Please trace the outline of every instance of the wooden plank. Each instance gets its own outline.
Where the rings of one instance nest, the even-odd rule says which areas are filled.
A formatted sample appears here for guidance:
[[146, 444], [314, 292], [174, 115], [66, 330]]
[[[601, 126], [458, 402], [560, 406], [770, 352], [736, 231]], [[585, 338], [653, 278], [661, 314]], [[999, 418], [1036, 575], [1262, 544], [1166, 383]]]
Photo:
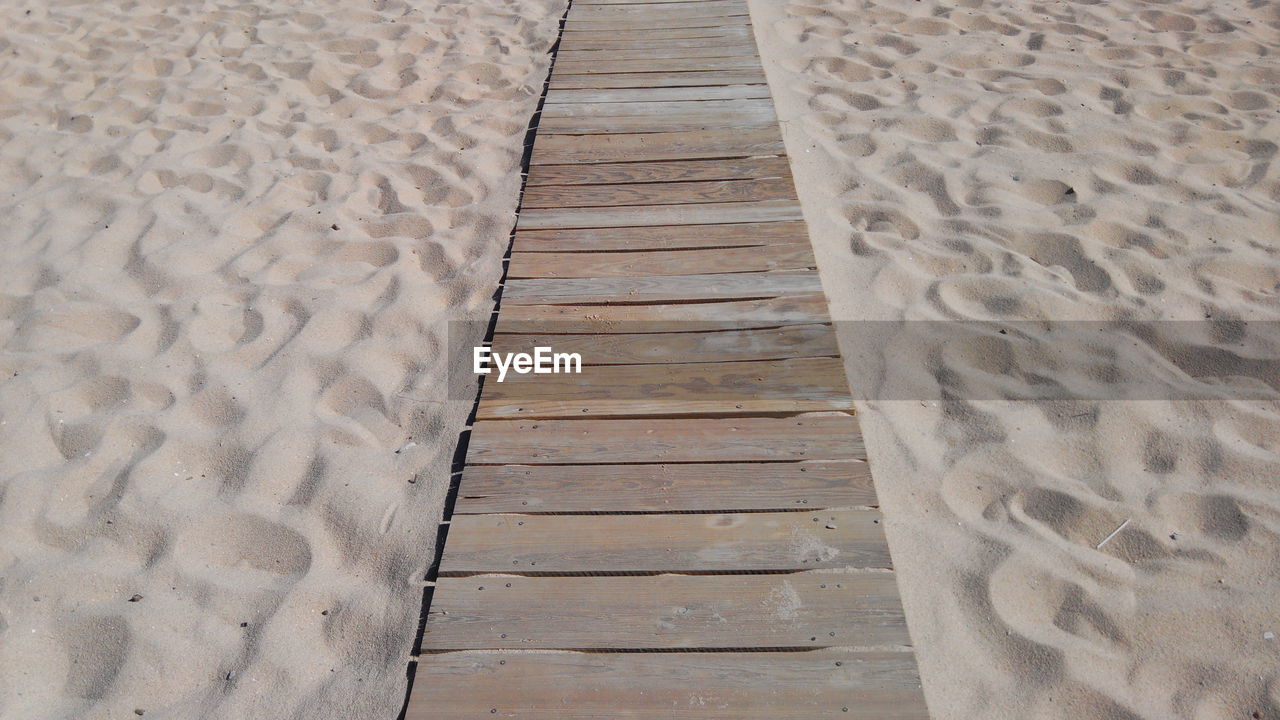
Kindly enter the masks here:
[[836, 648], [805, 652], [759, 653], [616, 653], [472, 651], [425, 655], [419, 659], [413, 697], [406, 720], [458, 720], [462, 718], [519, 718], [523, 720], [599, 720], [604, 717], [631, 720], [778, 720], [783, 718], [832, 719], [928, 720], [913, 654], [900, 651], [854, 651]]
[[524, 229], [551, 229], [632, 227], [653, 226], [772, 222], [804, 219], [797, 200], [704, 203], [675, 205], [633, 206], [609, 206], [586, 208], [532, 208], [521, 212], [517, 226]]
[[779, 327], [757, 330], [744, 330], [709, 332], [616, 334], [500, 334], [494, 336], [492, 347], [495, 353], [530, 352], [537, 347], [554, 347], [557, 352], [577, 353], [583, 357], [583, 366], [666, 363], [749, 361], [824, 357], [838, 357], [839, 353], [831, 326], [814, 324]]
[[737, 53], [747, 51], [754, 55], [756, 46], [753, 37], [742, 36], [714, 38], [671, 39], [659, 40], [640, 38], [612, 38], [603, 36], [593, 39], [579, 38], [570, 45], [561, 44], [561, 52], [583, 53], [601, 51], [623, 51], [654, 52], [663, 56], [680, 57], [685, 50], [707, 49], [711, 50], [731, 48]]
[[[767, 156], [679, 161], [631, 162], [566, 165], [543, 165], [531, 167], [526, 189], [547, 185], [587, 185], [656, 182], [678, 182], [759, 179], [774, 177], [791, 178], [787, 157]], [[800, 234], [808, 241], [807, 230], [802, 230]]]
[[546, 118], [539, 122], [539, 136], [566, 135], [611, 135], [625, 133], [653, 133], [703, 131], [729, 127], [734, 127], [741, 130], [754, 130], [776, 127], [775, 120], [762, 118], [739, 117], [729, 114], [690, 113], [682, 115], [672, 115], [661, 117], [624, 117]]
[[765, 98], [752, 99], [733, 99], [727, 100], [639, 102], [597, 103], [565, 103], [545, 106], [543, 111], [542, 122], [550, 118], [623, 117], [679, 116], [698, 113], [708, 115], [730, 114], [743, 117], [758, 118], [763, 117], [774, 118], [773, 103]]
[[653, 87], [607, 89], [549, 89], [546, 98], [546, 108], [557, 104], [568, 103], [659, 102], [676, 101], [697, 102], [705, 100], [744, 99], [764, 99], [770, 97], [768, 85], [758, 83], [727, 86]]
[[638, 41], [601, 41], [609, 45], [600, 48], [561, 50], [557, 57], [557, 61], [633, 60], [659, 58], [757, 57], [756, 49], [753, 43], [743, 41], [726, 44], [709, 45], [690, 41], [669, 41], [673, 42], [685, 42], [685, 45], [669, 45], [665, 43], [658, 47], [647, 44], [634, 44]]
[[746, 13], [733, 15], [707, 16], [683, 16], [671, 17], [662, 12], [633, 12], [612, 17], [597, 17], [589, 19], [571, 14], [565, 23], [564, 29], [565, 33], [607, 33], [617, 31], [669, 30], [676, 29], [714, 29], [719, 30], [746, 27], [750, 27], [750, 16]]
[[799, 462], [544, 466], [517, 465], [471, 466], [464, 469], [454, 515], [520, 512], [534, 513], [603, 512], [753, 511], [878, 505], [867, 463], [859, 461], [835, 462]]
[[725, 300], [737, 298], [761, 298], [822, 292], [818, 274], [813, 272], [779, 272], [775, 273], [731, 273], [672, 276], [534, 279], [508, 280], [503, 291], [503, 307], [518, 305], [566, 304], [623, 302], [652, 304], [696, 300]]
[[635, 60], [557, 60], [555, 71], [557, 77], [586, 74], [611, 74], [700, 71], [727, 70], [756, 70], [762, 66], [756, 57], [744, 56], [739, 57], [661, 58], [650, 58]]
[[507, 514], [454, 516], [449, 531], [449, 546], [439, 570], [442, 577], [491, 573], [572, 573], [789, 571], [840, 568], [891, 568], [879, 511], [862, 509], [813, 512], [769, 512], [738, 514], [568, 515]]
[[548, 136], [539, 138], [533, 149], [531, 162], [536, 164], [632, 162], [662, 160], [683, 160], [764, 155], [785, 155], [785, 149], [777, 127], [738, 129], [726, 127], [712, 130], [665, 133], [643, 133], [582, 137]]
[[668, 575], [637, 577], [549, 577], [491, 576], [440, 579], [436, 587], [423, 640], [423, 650], [472, 649], [617, 649], [865, 647], [904, 646], [910, 644], [893, 573], [880, 571], [826, 571], [771, 575]]
[[525, 208], [581, 208], [585, 207], [679, 205], [724, 202], [746, 202], [776, 200], [796, 200], [796, 195], [790, 178], [767, 178], [765, 179], [600, 185], [542, 186], [527, 189], [521, 205]]
[[693, 4], [671, 3], [655, 3], [605, 6], [594, 4], [575, 4], [571, 19], [578, 20], [607, 19], [657, 16], [674, 18], [681, 17], [717, 17], [750, 14], [746, 4], [737, 0], [705, 0]]
[[697, 248], [759, 247], [802, 244], [807, 251], [809, 244], [806, 228], [802, 222], [772, 222], [768, 223], [747, 223], [689, 226], [660, 226], [637, 228], [520, 230], [515, 233], [514, 248], [515, 252], [561, 252], [627, 250], [675, 250]]
[[819, 292], [756, 300], [662, 305], [625, 305], [611, 306], [589, 305], [503, 305], [496, 327], [498, 333], [592, 333], [601, 334], [624, 333], [701, 332], [720, 330], [737, 330], [829, 322], [826, 300]]
[[591, 75], [565, 75], [553, 74], [548, 89], [668, 88], [712, 86], [726, 86], [767, 83], [762, 71], [757, 70], [724, 70], [726, 71], [630, 73]]
[[645, 29], [644, 27], [622, 28], [587, 28], [567, 30], [562, 34], [562, 46], [571, 48], [580, 42], [589, 43], [596, 39], [627, 39], [657, 41], [693, 39], [700, 38], [721, 38], [744, 39], [753, 37], [749, 24], [739, 24], [713, 27], [684, 27]]
[[487, 383], [476, 414], [479, 419], [526, 417], [547, 418], [714, 415], [723, 416], [853, 409], [839, 358], [796, 358], [783, 360], [590, 366], [577, 373], [533, 374], [508, 373], [502, 382]]
[[536, 253], [520, 252], [512, 255], [508, 273], [509, 279], [538, 278], [651, 276], [712, 273], [726, 267], [743, 272], [799, 270], [811, 269], [816, 265], [812, 252], [802, 244], [793, 243], [784, 245], [671, 251]]
[[472, 464], [586, 464], [683, 462], [737, 462], [866, 459], [854, 416], [842, 413], [815, 413], [785, 418], [735, 418], [640, 420], [489, 420], [476, 422], [471, 435], [468, 462]]

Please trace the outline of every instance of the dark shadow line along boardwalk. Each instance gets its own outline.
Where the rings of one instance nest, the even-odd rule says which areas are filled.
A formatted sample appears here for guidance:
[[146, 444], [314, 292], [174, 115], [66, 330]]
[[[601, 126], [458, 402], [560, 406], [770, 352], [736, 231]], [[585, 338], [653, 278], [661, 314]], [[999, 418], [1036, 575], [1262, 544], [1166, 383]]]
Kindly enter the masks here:
[[568, 14], [537, 135], [492, 346], [505, 353], [543, 346], [583, 355], [583, 375], [513, 375], [484, 385], [425, 628], [407, 715], [411, 720], [486, 718], [909, 719], [927, 716], [875, 496], [827, 310], [744, 0], [577, 0]]

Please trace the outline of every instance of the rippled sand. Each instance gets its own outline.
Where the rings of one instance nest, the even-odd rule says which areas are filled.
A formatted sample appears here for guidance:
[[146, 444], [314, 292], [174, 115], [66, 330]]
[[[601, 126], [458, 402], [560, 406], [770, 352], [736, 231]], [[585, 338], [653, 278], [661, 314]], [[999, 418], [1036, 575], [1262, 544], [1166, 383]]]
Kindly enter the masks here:
[[393, 718], [399, 710], [453, 449], [469, 404], [447, 401], [446, 321], [487, 316], [514, 215], [523, 138], [542, 85], [562, 0], [215, 2], [8, 2], [0, 12], [0, 516], [0, 715], [7, 718], [184, 718]]
[[[1008, 321], [1123, 320], [1143, 333], [1102, 328], [1092, 344], [1062, 343], [1055, 333], [1022, 323], [1014, 334], [911, 354], [865, 343], [865, 327], [845, 322], [839, 332], [855, 391], [864, 394], [863, 421], [931, 711], [939, 718], [1205, 718], [1280, 718], [1280, 406], [1275, 401], [1277, 332], [1256, 322], [1280, 318], [1280, 174], [1275, 165], [1280, 128], [1280, 13], [1274, 2], [1101, 2], [752, 0], [753, 16], [826, 286], [838, 320]], [[893, 374], [913, 376], [917, 395], [886, 400], [879, 382]], [[1135, 381], [1154, 379], [1160, 389], [1124, 402], [1107, 401]], [[1056, 401], [1010, 402], [1046, 385], [1065, 391]], [[1179, 342], [1167, 342], [1152, 320], [1182, 320]]]

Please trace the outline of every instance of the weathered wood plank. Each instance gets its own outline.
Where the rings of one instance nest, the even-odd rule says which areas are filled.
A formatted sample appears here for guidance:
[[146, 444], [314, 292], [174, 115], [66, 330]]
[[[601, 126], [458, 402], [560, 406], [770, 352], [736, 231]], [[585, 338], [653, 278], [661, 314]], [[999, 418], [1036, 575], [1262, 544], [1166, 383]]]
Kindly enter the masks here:
[[659, 41], [701, 38], [752, 38], [752, 33], [749, 24], [744, 24], [707, 27], [668, 27], [652, 29], [646, 29], [642, 27], [624, 28], [584, 28], [565, 31], [562, 35], [562, 44], [567, 47], [572, 47], [581, 42], [589, 43], [596, 39], [629, 39]]
[[726, 86], [682, 87], [652, 87], [601, 89], [552, 89], [548, 91], [545, 107], [566, 103], [662, 102], [676, 101], [696, 102], [702, 99], [711, 100], [744, 99], [762, 99], [770, 97], [767, 85], [758, 83]]
[[661, 117], [622, 117], [546, 118], [540, 122], [539, 131], [540, 136], [565, 135], [612, 135], [626, 133], [664, 133], [714, 130], [726, 127], [734, 127], [741, 130], [769, 128], [774, 126], [774, 120], [764, 118], [736, 117], [731, 114], [690, 113], [683, 115], [672, 115]]
[[[637, 41], [601, 41], [602, 44], [608, 43], [608, 47], [575, 49], [562, 49], [557, 56], [557, 61], [633, 60], [656, 58], [756, 57], [755, 44], [744, 41], [712, 45], [697, 43], [697, 41], [670, 41], [658, 47], [647, 44], [636, 44]], [[686, 44], [680, 46], [668, 43], [682, 42]]]
[[910, 644], [893, 574], [880, 571], [825, 571], [772, 575], [604, 577], [542, 577], [496, 576], [441, 579], [437, 584], [423, 641], [424, 650], [469, 649], [617, 649], [862, 647], [903, 646]]
[[675, 205], [631, 206], [609, 206], [585, 208], [531, 208], [521, 213], [517, 226], [523, 229], [543, 229], [602, 228], [653, 226], [772, 222], [804, 219], [798, 201], [788, 200], [704, 203]]
[[746, 4], [737, 0], [704, 0], [691, 4], [664, 2], [623, 5], [575, 4], [571, 19], [582, 20], [660, 16], [673, 18], [680, 17], [717, 17], [750, 14]]
[[813, 272], [778, 272], [774, 273], [730, 273], [694, 275], [590, 278], [527, 279], [508, 280], [503, 291], [503, 307], [521, 305], [603, 303], [619, 302], [655, 304], [696, 300], [726, 300], [738, 298], [761, 298], [822, 292], [818, 274]]
[[793, 358], [783, 360], [590, 366], [577, 373], [535, 374], [508, 373], [504, 381], [487, 384], [477, 410], [478, 419], [526, 417], [545, 418], [582, 418], [591, 417], [716, 415], [720, 416], [838, 410], [852, 410], [853, 406], [839, 358]]
[[599, 17], [587, 19], [572, 15], [567, 19], [564, 29], [565, 33], [607, 33], [617, 31], [669, 30], [686, 29], [712, 29], [721, 30], [751, 26], [749, 14], [724, 15], [712, 17], [686, 16], [670, 17], [661, 12], [633, 12], [629, 14], [612, 17]]
[[729, 70], [755, 70], [761, 67], [758, 59], [750, 56], [734, 57], [662, 58], [651, 58], [635, 60], [626, 60], [622, 59], [586, 61], [570, 60], [557, 60], [556, 73], [558, 77], [587, 74], [611, 74]]
[[[680, 161], [635, 162], [535, 166], [530, 168], [526, 189], [547, 185], [588, 185], [657, 182], [676, 182], [762, 179], [774, 177], [791, 178], [786, 157], [768, 156]], [[803, 236], [808, 239], [807, 231], [802, 231]]]
[[724, 114], [754, 118], [774, 118], [773, 104], [768, 99], [731, 99], [727, 100], [684, 101], [638, 101], [611, 103], [562, 103], [544, 107], [542, 123], [551, 118], [561, 119], [565, 118], [655, 116], [663, 117], [695, 114], [714, 115]]
[[509, 279], [540, 278], [652, 276], [711, 273], [726, 268], [744, 272], [798, 270], [813, 269], [815, 261], [811, 251], [801, 243], [781, 245], [693, 250], [619, 252], [577, 252], [565, 253], [543, 252], [520, 252], [512, 255], [508, 273]]
[[504, 305], [495, 328], [500, 333], [590, 333], [601, 334], [624, 333], [701, 332], [720, 330], [741, 330], [799, 324], [824, 323], [829, 321], [826, 299], [819, 292], [755, 300], [661, 305]]
[[842, 413], [816, 413], [784, 418], [680, 419], [646, 420], [488, 420], [475, 423], [470, 441], [468, 462], [472, 464], [589, 464], [687, 462], [731, 462], [866, 459], [855, 417]]
[[818, 651], [770, 653], [700, 653], [458, 652], [426, 655], [419, 658], [414, 695], [406, 720], [459, 720], [463, 718], [519, 718], [523, 720], [599, 720], [604, 717], [631, 720], [777, 720], [785, 718], [821, 719], [928, 720], [912, 653], [897, 651], [855, 651], [834, 648]]
[[526, 189], [522, 205], [525, 209], [542, 208], [581, 208], [585, 207], [679, 205], [724, 202], [747, 202], [777, 200], [796, 200], [796, 194], [790, 178], [767, 178], [746, 180], [621, 184], [608, 185], [538, 186]]
[[703, 158], [739, 157], [761, 155], [785, 155], [785, 150], [780, 133], [776, 127], [742, 129], [722, 128], [711, 130], [663, 133], [644, 133], [581, 137], [553, 136], [541, 137], [534, 146], [531, 163], [542, 164], [630, 162], [662, 160], [687, 160]]
[[445, 553], [440, 569], [441, 577], [489, 573], [690, 572], [788, 571], [842, 568], [891, 568], [879, 511], [862, 509], [813, 512], [771, 512], [736, 514], [573, 515], [502, 514], [454, 516], [449, 531], [450, 550]]
[[565, 75], [553, 74], [549, 89], [614, 89], [637, 88], [668, 88], [714, 86], [728, 86], [766, 83], [763, 71], [757, 70], [699, 71], [681, 72], [625, 73], [593, 75]]
[[618, 334], [500, 334], [494, 336], [492, 347], [494, 353], [531, 352], [535, 347], [554, 347], [557, 352], [577, 353], [582, 356], [583, 366], [667, 363], [750, 361], [826, 357], [837, 357], [839, 352], [830, 326], [814, 324], [778, 327], [756, 330], [706, 332]]
[[676, 250], [698, 248], [763, 247], [777, 245], [803, 245], [808, 250], [809, 243], [806, 228], [802, 222], [773, 222], [769, 223], [743, 223], [690, 226], [659, 226], [636, 228], [520, 230], [515, 233], [514, 248], [515, 252], [562, 252], [628, 250]]
[[810, 461], [795, 463], [719, 463], [557, 466], [516, 465], [470, 466], [464, 469], [454, 514], [506, 513], [744, 511], [797, 509], [820, 510], [829, 507], [878, 506], [867, 463], [859, 461], [835, 462]]

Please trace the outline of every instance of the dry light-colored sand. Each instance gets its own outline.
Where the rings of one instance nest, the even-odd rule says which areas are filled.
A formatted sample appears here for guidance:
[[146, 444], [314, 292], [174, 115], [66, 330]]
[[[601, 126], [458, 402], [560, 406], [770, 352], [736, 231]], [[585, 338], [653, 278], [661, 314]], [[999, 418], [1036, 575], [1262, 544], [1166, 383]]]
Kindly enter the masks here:
[[[1239, 322], [1280, 320], [1280, 5], [1232, 0], [1075, 2], [892, 0], [751, 0], [752, 13], [834, 316], [838, 320], [986, 321], [1039, 320], [1182, 320], [1183, 325], [1143, 326], [1151, 335], [1066, 325], [1009, 324], [1009, 334], [932, 349], [913, 324], [903, 334], [926, 350], [912, 354], [865, 343], [866, 326], [842, 322], [839, 333], [860, 411], [931, 712], [942, 719], [1280, 719], [1280, 406], [1263, 362], [1280, 357], [1275, 328]], [[1070, 387], [1057, 401], [1011, 402], [1032, 383]], [[1156, 384], [1124, 402], [1104, 401], [1140, 380]], [[897, 374], [917, 378], [916, 396], [885, 380]]]
[[456, 440], [470, 403], [447, 401], [446, 321], [487, 316], [514, 215], [524, 134], [541, 89], [564, 0], [198, 2], [163, 0], [15, 0], [0, 7], [0, 637], [0, 718], [267, 718], [395, 718], [404, 698], [405, 674]]
[[[564, 0], [214, 2], [15, 0], [0, 11], [0, 718], [391, 718], [397, 714], [453, 450], [468, 404], [446, 396], [447, 321], [486, 317], [516, 204], [520, 149]], [[1276, 335], [1239, 322], [1280, 318], [1280, 172], [1274, 166], [1280, 134], [1280, 14], [1270, 2], [1059, 2], [752, 0], [752, 11], [835, 318], [853, 320], [1196, 320], [1177, 341], [1097, 329], [1097, 343], [1066, 343], [1043, 327], [917, 352], [865, 340], [864, 326], [844, 322], [839, 329], [862, 415], [931, 711], [943, 719], [1280, 719], [1280, 413], [1268, 390], [1257, 361], [1277, 356]], [[1032, 403], [996, 399], [1054, 381], [1077, 397]], [[897, 371], [920, 381], [921, 397], [887, 399], [882, 380]], [[1124, 403], [1101, 400], [1149, 376], [1163, 389]]]

